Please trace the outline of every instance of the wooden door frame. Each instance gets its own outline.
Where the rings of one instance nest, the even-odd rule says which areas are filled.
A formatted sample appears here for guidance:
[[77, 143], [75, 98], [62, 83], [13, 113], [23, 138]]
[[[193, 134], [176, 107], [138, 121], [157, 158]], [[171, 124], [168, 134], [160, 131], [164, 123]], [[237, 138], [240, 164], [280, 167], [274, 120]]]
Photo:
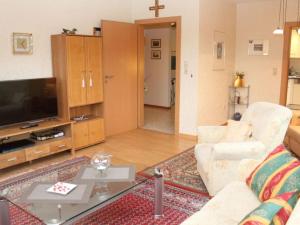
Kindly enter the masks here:
[[287, 99], [288, 83], [289, 68], [290, 58], [291, 37], [292, 31], [295, 28], [299, 27], [299, 23], [297, 22], [287, 22], [286, 24], [285, 22], [284, 33], [284, 38], [283, 51], [282, 66], [281, 85], [280, 92], [280, 96], [279, 103], [284, 106], [286, 106]]
[[175, 135], [179, 135], [179, 120], [180, 110], [179, 112], [180, 106], [180, 80], [181, 46], [181, 16], [174, 17], [168, 17], [149, 19], [136, 20], [135, 22], [138, 26], [138, 127], [144, 127], [144, 59], [145, 61], [144, 52], [145, 48], [144, 43], [144, 30], [145, 26], [149, 25], [153, 25], [171, 23], [176, 23], [176, 71], [175, 104]]

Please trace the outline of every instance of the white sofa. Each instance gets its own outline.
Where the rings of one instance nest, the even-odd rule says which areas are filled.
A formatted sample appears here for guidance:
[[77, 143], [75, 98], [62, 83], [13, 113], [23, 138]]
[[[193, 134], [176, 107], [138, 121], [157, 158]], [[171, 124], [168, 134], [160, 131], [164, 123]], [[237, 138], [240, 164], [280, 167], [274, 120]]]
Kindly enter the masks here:
[[[184, 221], [181, 225], [236, 225], [247, 215], [261, 204], [258, 199], [248, 186], [244, 182], [246, 178], [256, 166], [257, 164], [255, 160], [250, 160], [242, 166], [239, 171], [240, 175], [239, 176], [241, 181], [236, 181], [229, 184], [223, 189], [214, 197], [200, 210]], [[300, 201], [298, 201], [288, 221], [287, 225], [300, 225]]]
[[196, 145], [195, 150], [195, 156], [197, 160], [197, 168], [205, 184], [210, 195], [213, 196], [230, 182], [238, 180], [238, 169], [249, 159], [255, 159], [259, 161], [265, 157], [269, 152], [282, 143], [292, 115], [292, 111], [280, 105], [264, 102], [258, 102], [250, 105], [249, 107], [243, 115], [241, 120], [248, 122], [252, 125], [252, 135], [251, 139], [244, 142], [220, 142], [226, 133], [228, 127], [224, 126], [203, 126], [198, 128], [198, 134], [199, 144]]

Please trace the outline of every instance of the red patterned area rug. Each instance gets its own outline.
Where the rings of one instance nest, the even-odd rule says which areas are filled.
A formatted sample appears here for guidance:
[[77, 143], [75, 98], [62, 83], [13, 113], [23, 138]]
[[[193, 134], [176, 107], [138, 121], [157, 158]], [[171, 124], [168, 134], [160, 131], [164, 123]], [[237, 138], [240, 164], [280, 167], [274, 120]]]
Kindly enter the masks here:
[[194, 155], [194, 148], [191, 148], [182, 153], [178, 154], [171, 158], [139, 173], [140, 174], [146, 176], [153, 176], [153, 167], [158, 167], [162, 169], [164, 173], [164, 180], [172, 185], [195, 192], [204, 193], [202, 194], [208, 195], [208, 192], [197, 170], [197, 163], [196, 159]]
[[[151, 179], [136, 188], [112, 203], [74, 222], [75, 225], [113, 225], [158, 224], [179, 224], [191, 215], [202, 208], [209, 199], [209, 197], [201, 179], [196, 171], [196, 161], [193, 155], [193, 148], [158, 165], [163, 169], [166, 175], [166, 181], [164, 195], [164, 217], [155, 220], [153, 215], [154, 205], [154, 184]], [[20, 198], [20, 188], [27, 187], [36, 182], [43, 181], [50, 181], [60, 179], [66, 179], [67, 174], [76, 174], [81, 166], [89, 163], [89, 158], [83, 157], [74, 159], [22, 175], [0, 183], [0, 191], [6, 188], [10, 189], [9, 198]], [[26, 214], [21, 208], [11, 206], [11, 216], [13, 225], [33, 225], [42, 224], [39, 220]], [[137, 176], [150, 176], [152, 172], [151, 168], [146, 170]]]

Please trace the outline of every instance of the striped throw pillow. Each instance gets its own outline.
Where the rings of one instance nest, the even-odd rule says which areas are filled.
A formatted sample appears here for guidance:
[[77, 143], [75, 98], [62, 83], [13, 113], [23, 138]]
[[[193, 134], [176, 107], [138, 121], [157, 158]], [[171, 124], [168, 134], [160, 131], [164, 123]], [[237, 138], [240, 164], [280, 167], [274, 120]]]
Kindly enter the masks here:
[[238, 225], [285, 225], [287, 222], [291, 213], [297, 202], [299, 195], [299, 191], [293, 192], [284, 193], [268, 200], [262, 203], [259, 207], [254, 210], [243, 219]]
[[296, 190], [300, 190], [300, 161], [296, 158], [282, 145], [281, 145], [274, 150], [267, 157], [249, 176], [246, 181], [247, 184], [257, 196], [261, 201], [265, 201], [282, 193], [295, 191]]

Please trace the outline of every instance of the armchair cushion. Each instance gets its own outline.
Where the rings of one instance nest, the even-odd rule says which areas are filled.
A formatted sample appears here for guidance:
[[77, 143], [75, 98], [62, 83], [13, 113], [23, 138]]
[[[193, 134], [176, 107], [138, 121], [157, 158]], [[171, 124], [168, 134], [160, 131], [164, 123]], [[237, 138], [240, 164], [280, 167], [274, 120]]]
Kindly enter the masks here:
[[239, 160], [247, 158], [251, 158], [256, 159], [263, 157], [263, 156], [265, 152], [265, 147], [261, 142], [257, 141], [249, 141], [247, 142], [227, 143], [219, 143], [214, 145], [214, 160]]
[[249, 122], [245, 121], [240, 121], [228, 120], [227, 127], [227, 131], [225, 135], [221, 140], [221, 142], [240, 142], [245, 141], [249, 139], [252, 133], [252, 126]]
[[268, 200], [264, 202], [257, 208], [247, 215], [239, 224], [240, 225], [255, 225], [253, 224], [268, 225], [274, 224], [279, 225], [284, 225], [286, 224], [291, 213], [297, 202], [299, 194], [299, 192], [295, 191], [297, 192], [290, 192], [284, 193]]
[[273, 197], [282, 193], [295, 191], [296, 190], [300, 190], [300, 161], [296, 158], [292, 156], [291, 152], [285, 149], [284, 145], [281, 145], [268, 155], [266, 159], [255, 169], [247, 179], [246, 182], [248, 185], [261, 201], [265, 201]]

